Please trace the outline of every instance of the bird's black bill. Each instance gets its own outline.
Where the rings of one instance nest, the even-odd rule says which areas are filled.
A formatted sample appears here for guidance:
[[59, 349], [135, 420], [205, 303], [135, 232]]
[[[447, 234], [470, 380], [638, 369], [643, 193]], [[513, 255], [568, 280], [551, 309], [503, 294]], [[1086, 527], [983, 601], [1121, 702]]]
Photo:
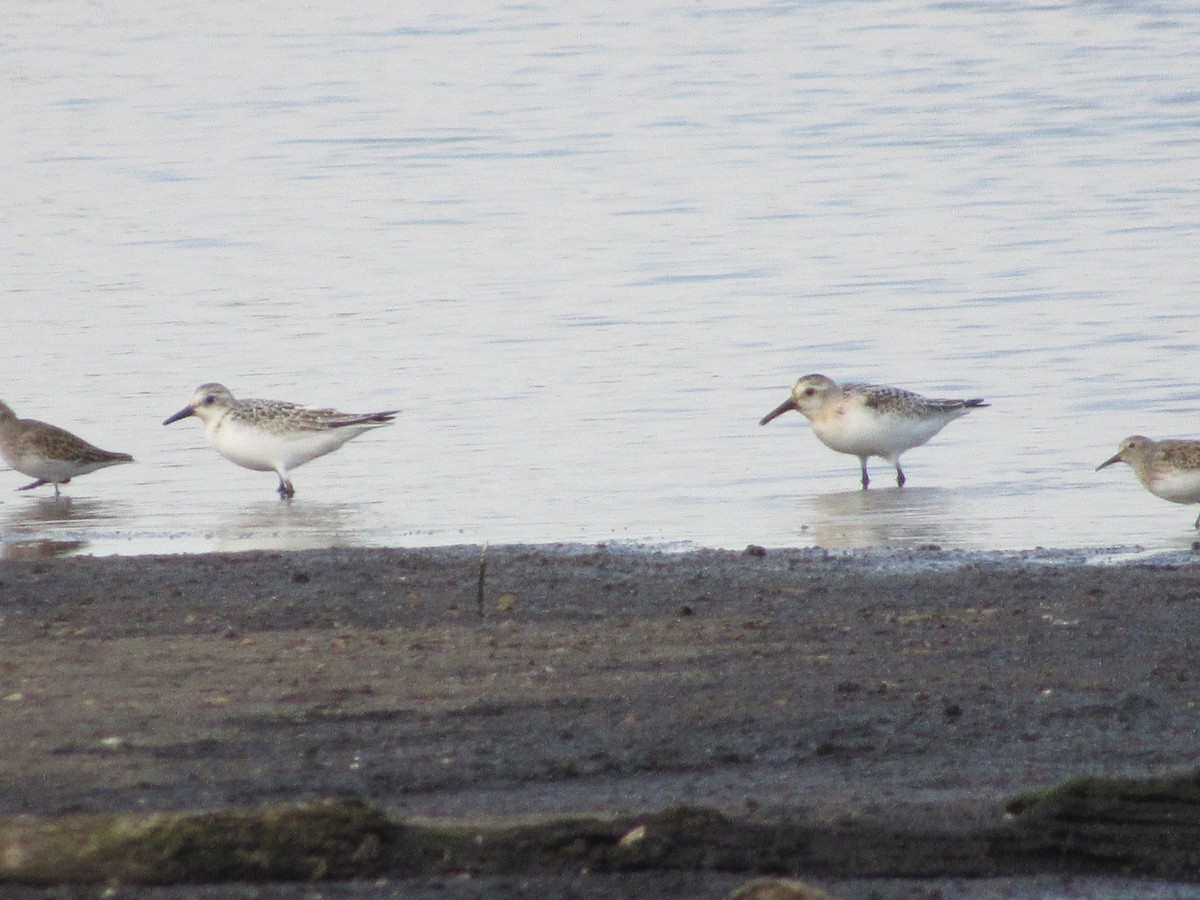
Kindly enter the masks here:
[[162, 424], [167, 425], [193, 415], [195, 410], [190, 406], [188, 406], [174, 414], [165, 420]]
[[1120, 454], [1113, 455], [1114, 456], [1097, 466], [1096, 471], [1098, 471], [1112, 464], [1123, 461]]
[[760, 420], [760, 425], [765, 425], [783, 413], [797, 409], [794, 399], [789, 399], [770, 412]]

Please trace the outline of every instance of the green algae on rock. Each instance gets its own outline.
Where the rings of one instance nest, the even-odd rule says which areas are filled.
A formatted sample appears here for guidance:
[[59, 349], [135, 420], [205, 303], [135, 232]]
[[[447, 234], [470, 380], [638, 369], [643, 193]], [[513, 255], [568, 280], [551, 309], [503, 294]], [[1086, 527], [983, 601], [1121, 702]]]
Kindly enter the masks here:
[[378, 810], [355, 800], [331, 800], [308, 804], [283, 805], [256, 809], [193, 813], [163, 812], [67, 816], [47, 819], [16, 818], [0, 823], [0, 883], [50, 884], [119, 882], [137, 884], [325, 879], [369, 875], [391, 860], [390, 846], [397, 842], [399, 829]]
[[1090, 871], [1103, 871], [1195, 879], [1200, 876], [1200, 769], [1186, 773], [1152, 778], [1080, 777], [1041, 792], [1020, 795], [1006, 803], [1006, 810], [1015, 816], [1014, 833], [1021, 835], [1026, 851], [1034, 855], [1058, 857], [1064, 867]]

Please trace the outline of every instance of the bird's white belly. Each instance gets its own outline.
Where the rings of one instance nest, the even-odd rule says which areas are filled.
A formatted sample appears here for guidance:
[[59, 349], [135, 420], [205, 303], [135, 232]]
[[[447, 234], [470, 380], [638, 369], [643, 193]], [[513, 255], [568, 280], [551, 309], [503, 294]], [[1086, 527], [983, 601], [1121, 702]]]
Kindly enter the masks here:
[[32, 474], [26, 467], [26, 461], [19, 455], [10, 452], [7, 448], [0, 446], [0, 456], [6, 464], [18, 472], [35, 477], [41, 477]]
[[835, 415], [813, 422], [813, 428], [819, 439], [833, 450], [862, 457], [875, 456], [892, 459], [904, 451], [925, 443], [940, 431], [954, 416], [909, 417], [877, 414], [863, 408], [848, 408], [840, 415]]
[[332, 430], [274, 432], [251, 427], [228, 419], [218, 421], [207, 432], [211, 446], [222, 456], [240, 466], [257, 471], [287, 471], [336, 449], [358, 433], [361, 429], [347, 428]]
[[1184, 470], [1160, 473], [1146, 483], [1147, 490], [1162, 499], [1177, 503], [1186, 504], [1200, 502], [1200, 470]]
[[25, 454], [17, 456], [4, 455], [5, 460], [14, 470], [31, 477], [48, 482], [62, 482], [74, 477], [89, 473], [105, 466], [103, 463], [85, 463], [69, 460], [54, 459], [35, 454]]

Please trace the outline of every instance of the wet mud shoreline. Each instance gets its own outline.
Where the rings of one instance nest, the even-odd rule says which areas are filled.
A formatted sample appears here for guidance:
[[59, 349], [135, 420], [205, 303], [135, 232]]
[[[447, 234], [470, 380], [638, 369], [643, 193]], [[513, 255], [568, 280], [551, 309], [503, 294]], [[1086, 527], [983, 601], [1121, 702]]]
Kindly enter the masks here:
[[[658, 552], [600, 547], [462, 547], [0, 561], [0, 760], [0, 817], [256, 808], [335, 797], [355, 797], [396, 821], [493, 825], [571, 815], [634, 820], [681, 807], [711, 811], [739, 824], [801, 819], [828, 834], [984, 833], [1007, 823], [1006, 800], [1086, 775], [1139, 778], [1183, 773], [1194, 768], [1200, 690], [1194, 677], [1200, 564], [1192, 557], [1091, 566], [1080, 554], [960, 554], [935, 550], [834, 555], [812, 550]], [[703, 870], [612, 874], [448, 872], [405, 883], [404, 896], [722, 897], [749, 874]], [[837, 896], [924, 896], [936, 873], [897, 883], [903, 852], [879, 855], [812, 873]], [[941, 896], [986, 896], [980, 876], [1004, 877], [1009, 896], [1032, 896], [1039, 879], [1083, 876], [1050, 864], [1024, 873], [945, 867]], [[243, 896], [215, 886], [136, 889], [146, 896]], [[374, 882], [322, 885], [322, 896], [387, 896]], [[266, 896], [304, 896], [301, 886], [274, 885]], [[1100, 860], [1096, 876], [1124, 874]]]

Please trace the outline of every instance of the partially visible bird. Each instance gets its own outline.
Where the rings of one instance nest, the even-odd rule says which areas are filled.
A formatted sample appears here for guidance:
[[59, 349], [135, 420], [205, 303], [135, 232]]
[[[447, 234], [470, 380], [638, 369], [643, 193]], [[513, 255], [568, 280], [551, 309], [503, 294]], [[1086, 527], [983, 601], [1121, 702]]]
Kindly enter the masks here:
[[[1098, 466], [1097, 471], [1120, 461], [1128, 464], [1148, 491], [1159, 498], [1181, 504], [1200, 503], [1200, 441], [1176, 439], [1156, 441], [1140, 435], [1133, 435], [1122, 440], [1116, 454]], [[1194, 525], [1200, 530], [1200, 515]]]
[[10, 407], [0, 401], [0, 457], [16, 471], [37, 479], [17, 490], [28, 490], [53, 483], [56, 497], [60, 495], [60, 486], [68, 483], [73, 478], [110, 466], [132, 462], [133, 458], [128, 454], [103, 450], [61, 428], [38, 420], [18, 418]]

